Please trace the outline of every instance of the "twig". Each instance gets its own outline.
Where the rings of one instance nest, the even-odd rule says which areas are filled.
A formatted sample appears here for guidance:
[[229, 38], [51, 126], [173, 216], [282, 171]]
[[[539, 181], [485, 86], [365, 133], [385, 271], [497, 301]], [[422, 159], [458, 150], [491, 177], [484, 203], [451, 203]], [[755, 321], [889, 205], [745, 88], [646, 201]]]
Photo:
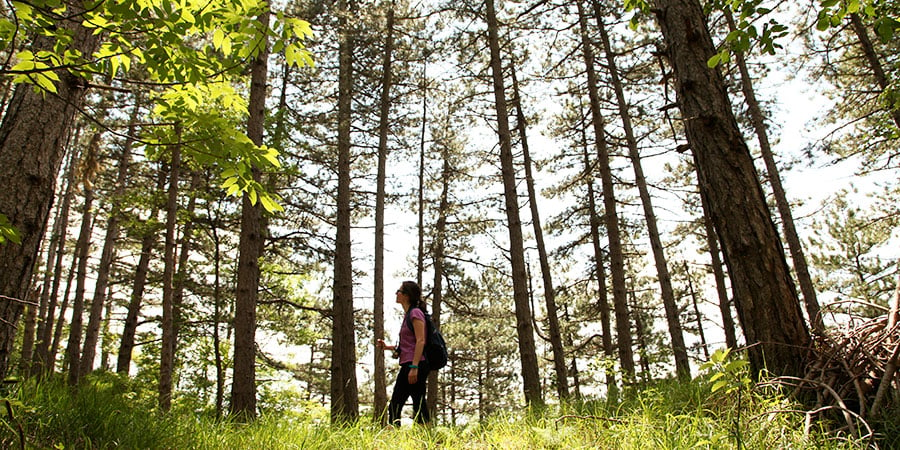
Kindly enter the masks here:
[[563, 415], [558, 418], [554, 420], [558, 429], [559, 422], [565, 419], [574, 419], [591, 420], [595, 420], [621, 424], [626, 422], [620, 419], [599, 416], [591, 415]]
[[15, 418], [13, 409], [11, 403], [7, 398], [4, 401], [7, 412], [11, 422], [15, 424], [18, 433], [20, 444], [20, 449], [25, 450], [25, 440], [24, 431], [22, 425]]
[[4, 295], [0, 295], [0, 299], [7, 300], [14, 302], [24, 304], [22, 305], [38, 306], [38, 303], [21, 299], [10, 297]]
[[893, 383], [892, 379], [897, 369], [898, 358], [900, 358], [900, 341], [895, 346], [893, 353], [887, 364], [883, 375], [871, 409], [871, 415], [876, 417], [883, 403], [885, 395], [889, 388]]
[[851, 415], [859, 417], [856, 413], [852, 412], [846, 405], [840, 395], [829, 385], [820, 381], [807, 379], [798, 377], [782, 376], [774, 379], [771, 383], [778, 383], [783, 380], [796, 382], [800, 384], [807, 383], [815, 385], [823, 389], [828, 393], [832, 395], [839, 407], [838, 409], [841, 411], [850, 430], [852, 436], [855, 438], [859, 437], [858, 429], [853, 422]]

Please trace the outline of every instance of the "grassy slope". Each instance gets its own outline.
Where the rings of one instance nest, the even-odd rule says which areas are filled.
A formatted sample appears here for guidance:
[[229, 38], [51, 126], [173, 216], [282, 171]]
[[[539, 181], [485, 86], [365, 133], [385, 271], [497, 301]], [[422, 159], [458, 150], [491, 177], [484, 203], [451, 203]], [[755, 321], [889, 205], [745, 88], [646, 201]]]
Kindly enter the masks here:
[[[137, 389], [136, 382], [109, 375], [92, 376], [76, 393], [54, 379], [40, 384], [24, 383], [8, 394], [14, 420], [5, 412], [0, 420], [0, 447], [19, 448], [19, 426], [26, 437], [27, 448], [57, 448], [300, 449], [318, 448], [363, 449], [478, 448], [593, 448], [626, 449], [738, 448], [738, 439], [744, 449], [775, 449], [866, 448], [867, 441], [852, 442], [835, 433], [824, 433], [829, 421], [818, 421], [807, 436], [804, 432], [804, 413], [774, 393], [763, 395], [737, 391], [712, 393], [708, 382], [677, 383], [664, 382], [626, 394], [624, 400], [612, 406], [596, 402], [495, 417], [483, 423], [456, 427], [437, 426], [429, 428], [415, 426], [387, 429], [364, 422], [351, 427], [330, 427], [326, 410], [318, 406], [298, 412], [267, 415], [248, 425], [213, 420], [207, 414], [176, 410], [164, 415], [155, 410], [155, 394], [145, 387]], [[889, 448], [898, 444], [881, 439], [881, 448]]]

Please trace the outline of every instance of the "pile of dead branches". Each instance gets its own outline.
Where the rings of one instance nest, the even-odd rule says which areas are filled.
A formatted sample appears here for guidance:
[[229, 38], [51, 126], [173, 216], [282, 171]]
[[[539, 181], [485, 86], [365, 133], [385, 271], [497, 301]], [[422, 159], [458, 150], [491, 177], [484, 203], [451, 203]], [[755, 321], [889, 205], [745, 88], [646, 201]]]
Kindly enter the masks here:
[[896, 300], [889, 309], [875, 305], [866, 305], [882, 309], [885, 314], [874, 318], [865, 318], [844, 313], [843, 325], [829, 328], [827, 334], [816, 336], [805, 377], [779, 377], [768, 382], [775, 385], [792, 387], [796, 395], [812, 406], [807, 413], [807, 426], [817, 418], [835, 419], [843, 425], [834, 431], [847, 433], [857, 439], [865, 439], [874, 435], [868, 421], [881, 418], [882, 413], [900, 405], [900, 376], [897, 369], [900, 356], [900, 323]]

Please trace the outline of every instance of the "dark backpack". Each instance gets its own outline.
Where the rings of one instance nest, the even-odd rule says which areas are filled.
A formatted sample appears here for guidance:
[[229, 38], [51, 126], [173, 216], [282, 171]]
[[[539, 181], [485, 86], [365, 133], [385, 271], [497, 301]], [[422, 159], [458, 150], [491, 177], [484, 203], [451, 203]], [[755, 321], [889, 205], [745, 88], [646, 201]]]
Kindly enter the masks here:
[[[446, 344], [444, 338], [439, 330], [434, 325], [429, 314], [425, 313], [426, 335], [426, 343], [424, 349], [424, 354], [428, 363], [429, 370], [438, 370], [445, 367], [448, 361], [448, 353]], [[411, 331], [415, 332], [410, 318], [408, 313], [405, 320]]]

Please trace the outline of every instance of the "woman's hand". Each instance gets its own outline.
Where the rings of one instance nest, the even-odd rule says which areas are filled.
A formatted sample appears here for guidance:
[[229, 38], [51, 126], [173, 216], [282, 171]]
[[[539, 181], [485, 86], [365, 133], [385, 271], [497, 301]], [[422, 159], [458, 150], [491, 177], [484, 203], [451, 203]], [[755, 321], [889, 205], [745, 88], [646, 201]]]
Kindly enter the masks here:
[[417, 368], [413, 368], [409, 370], [408, 381], [411, 386], [412, 385], [416, 384], [416, 383], [418, 379], [418, 370]]
[[380, 350], [390, 350], [389, 346], [386, 345], [383, 339], [378, 339], [376, 343], [376, 347]]

